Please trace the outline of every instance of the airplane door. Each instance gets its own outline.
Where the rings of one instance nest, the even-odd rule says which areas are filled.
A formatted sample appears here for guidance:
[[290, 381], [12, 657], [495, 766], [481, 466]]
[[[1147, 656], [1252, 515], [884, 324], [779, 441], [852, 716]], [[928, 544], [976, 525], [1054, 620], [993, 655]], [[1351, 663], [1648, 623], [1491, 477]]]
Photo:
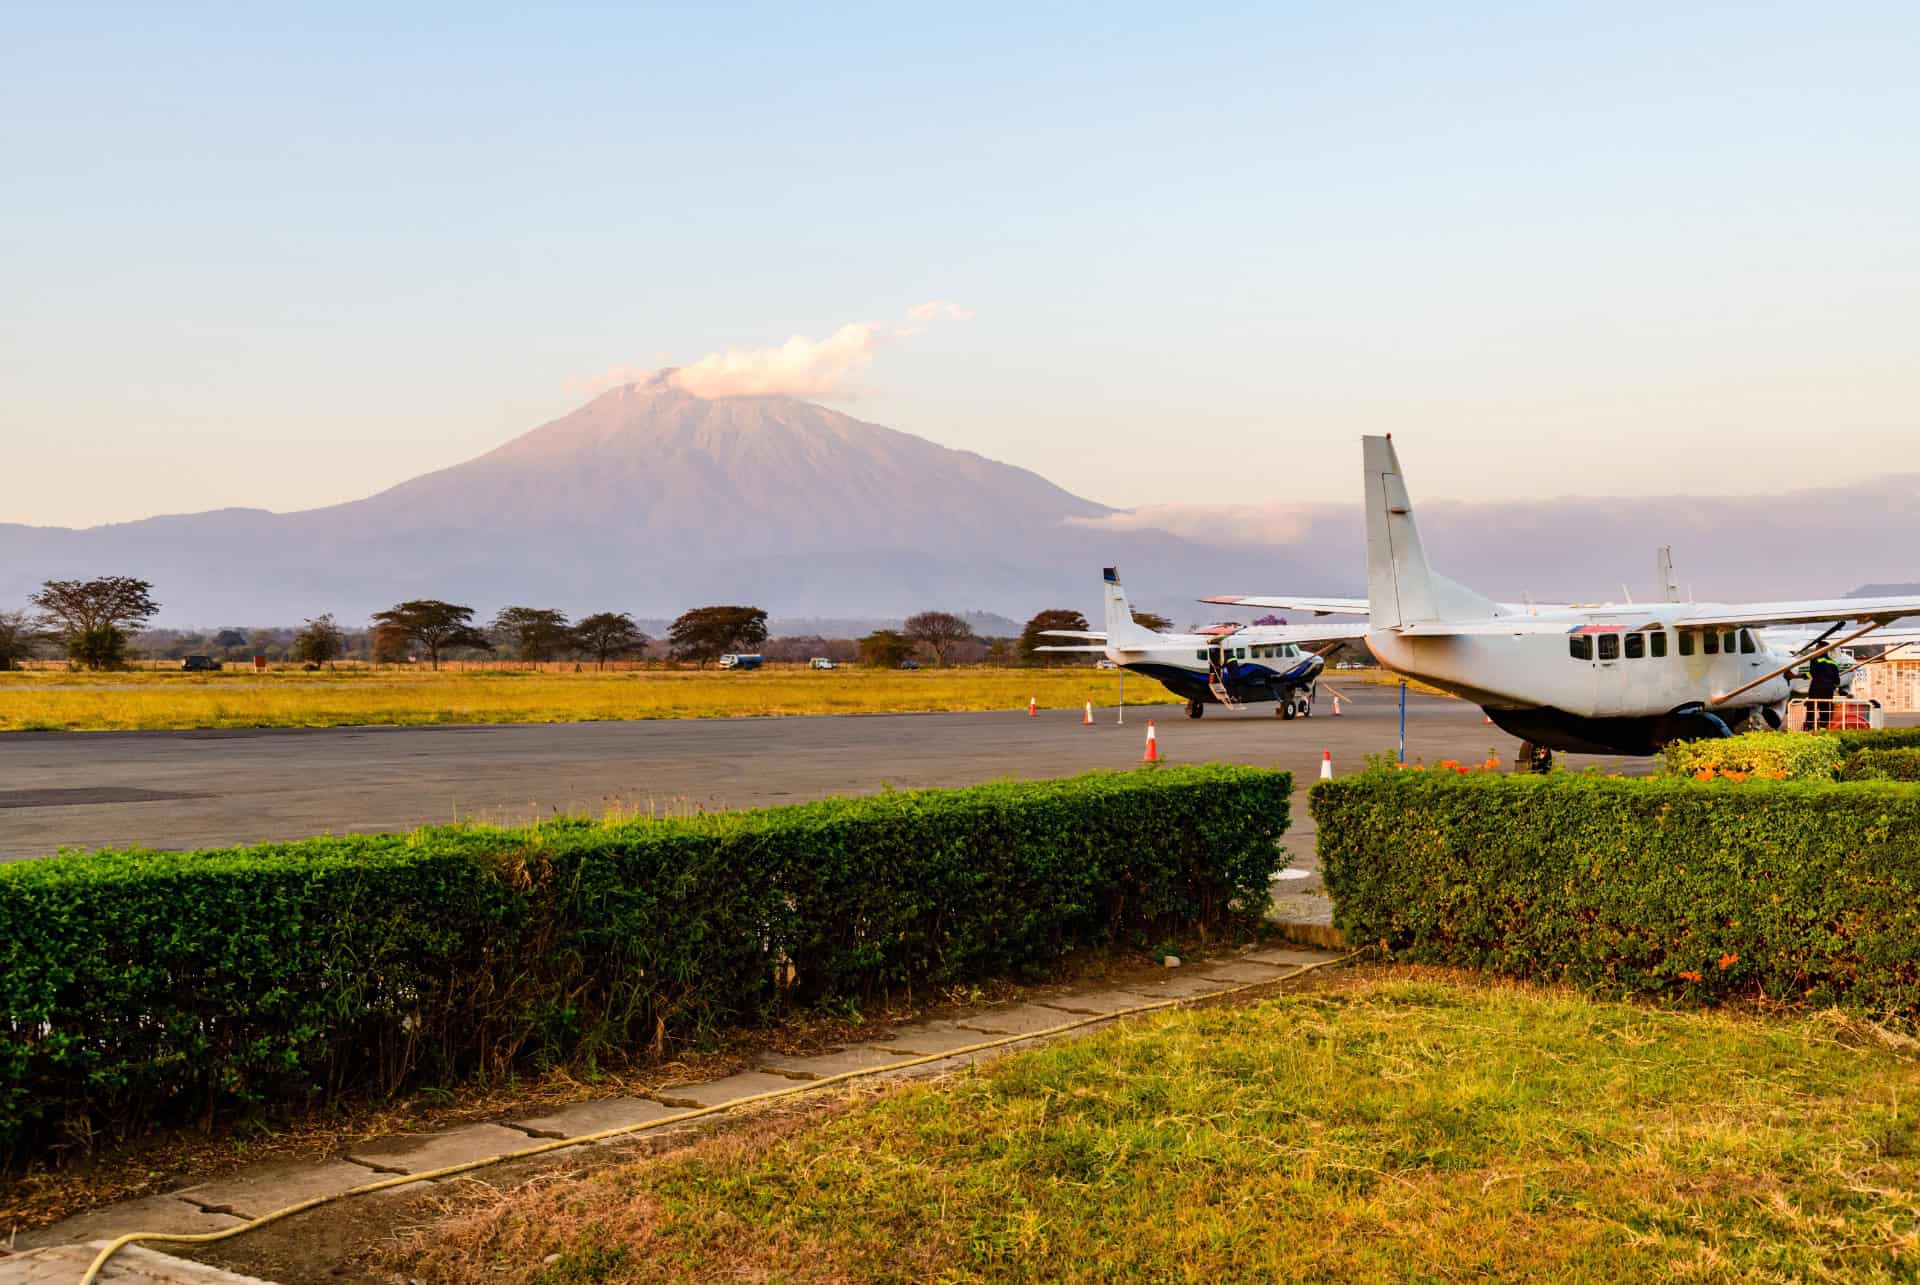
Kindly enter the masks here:
[[1629, 675], [1622, 667], [1623, 633], [1616, 628], [1603, 627], [1592, 634], [1594, 657], [1592, 669], [1593, 681], [1593, 707], [1596, 713], [1603, 715], [1622, 712], [1630, 705], [1627, 684]]
[[1208, 662], [1210, 671], [1214, 673], [1224, 672], [1224, 655], [1222, 646], [1216, 642], [1208, 647]]

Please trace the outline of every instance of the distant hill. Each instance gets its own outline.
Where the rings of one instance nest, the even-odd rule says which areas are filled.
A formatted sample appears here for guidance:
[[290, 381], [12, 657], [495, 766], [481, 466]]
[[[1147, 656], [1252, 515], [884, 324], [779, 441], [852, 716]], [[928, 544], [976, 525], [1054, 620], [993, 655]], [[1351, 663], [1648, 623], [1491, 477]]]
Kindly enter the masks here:
[[[1043, 607], [1097, 608], [1100, 566], [1120, 561], [1142, 601], [1171, 604], [1206, 584], [1298, 582], [1306, 571], [1261, 551], [1219, 551], [1161, 533], [1106, 534], [1091, 525], [1114, 511], [1066, 491], [1034, 473], [787, 397], [698, 398], [661, 376], [612, 391], [486, 454], [347, 504], [287, 514], [240, 508], [75, 530], [0, 525], [0, 606], [14, 605], [47, 577], [135, 574], [154, 581], [164, 624], [284, 624], [328, 610], [352, 621], [407, 597], [434, 596], [467, 603], [486, 614], [506, 604], [553, 605], [575, 612], [616, 609], [662, 619], [704, 602], [751, 602], [778, 616], [896, 620], [915, 611], [981, 604], [1022, 618]], [[1018, 632], [1008, 616], [995, 616], [975, 628]]]

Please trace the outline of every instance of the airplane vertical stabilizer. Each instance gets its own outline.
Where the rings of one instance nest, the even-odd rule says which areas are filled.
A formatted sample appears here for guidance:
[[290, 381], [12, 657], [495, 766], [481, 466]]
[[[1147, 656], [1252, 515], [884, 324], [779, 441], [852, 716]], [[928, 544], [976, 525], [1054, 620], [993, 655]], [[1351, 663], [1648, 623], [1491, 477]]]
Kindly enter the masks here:
[[1374, 628], [1392, 628], [1417, 622], [1478, 619], [1506, 614], [1496, 603], [1432, 571], [1423, 550], [1401, 468], [1390, 436], [1365, 436], [1363, 445], [1370, 618]]
[[1115, 647], [1139, 646], [1152, 643], [1159, 635], [1134, 621], [1129, 601], [1120, 583], [1116, 567], [1103, 568], [1105, 605], [1105, 618], [1104, 625], [1109, 645]]

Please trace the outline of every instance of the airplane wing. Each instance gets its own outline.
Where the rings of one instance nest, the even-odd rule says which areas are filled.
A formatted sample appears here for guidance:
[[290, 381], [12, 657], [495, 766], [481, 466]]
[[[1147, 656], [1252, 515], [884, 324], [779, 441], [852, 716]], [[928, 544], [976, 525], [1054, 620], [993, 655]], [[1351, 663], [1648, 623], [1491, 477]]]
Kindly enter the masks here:
[[1328, 623], [1319, 625], [1281, 626], [1260, 626], [1254, 640], [1261, 644], [1269, 643], [1303, 645], [1360, 638], [1365, 636], [1370, 626], [1364, 623]]
[[1219, 596], [1202, 598], [1198, 601], [1211, 604], [1285, 610], [1310, 611], [1317, 615], [1336, 614], [1369, 614], [1370, 608], [1367, 599], [1266, 596]]
[[1920, 597], [1885, 597], [1881, 598], [1852, 598], [1717, 605], [1703, 604], [1673, 622], [1676, 627], [1719, 627], [1758, 626], [1829, 621], [1877, 621], [1883, 623], [1920, 612]]
[[1438, 621], [1409, 623], [1390, 631], [1404, 637], [1487, 636], [1511, 636], [1557, 634], [1564, 635], [1578, 631], [1583, 627], [1580, 621], [1541, 619], [1524, 616], [1514, 616], [1465, 621]]

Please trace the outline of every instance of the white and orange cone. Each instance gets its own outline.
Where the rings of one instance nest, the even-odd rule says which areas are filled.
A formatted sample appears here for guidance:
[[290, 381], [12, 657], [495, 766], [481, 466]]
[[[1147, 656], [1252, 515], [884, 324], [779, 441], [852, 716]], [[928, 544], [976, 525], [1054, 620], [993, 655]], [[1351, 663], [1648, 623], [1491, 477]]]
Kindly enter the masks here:
[[1030, 696], [1029, 708], [1028, 711], [1029, 717], [1037, 717], [1038, 713], [1037, 706], [1037, 696]]
[[1143, 762], [1159, 762], [1160, 758], [1157, 746], [1157, 740], [1154, 722], [1150, 719], [1148, 725]]
[[1085, 712], [1083, 721], [1084, 725], [1093, 725], [1094, 721], [1090, 700], [1085, 704]]
[[1333, 696], [1332, 717], [1342, 717], [1340, 701], [1340, 696], [1335, 692]]
[[1333, 779], [1333, 771], [1330, 750], [1323, 750], [1323, 758], [1320, 766], [1319, 779], [1324, 780]]

